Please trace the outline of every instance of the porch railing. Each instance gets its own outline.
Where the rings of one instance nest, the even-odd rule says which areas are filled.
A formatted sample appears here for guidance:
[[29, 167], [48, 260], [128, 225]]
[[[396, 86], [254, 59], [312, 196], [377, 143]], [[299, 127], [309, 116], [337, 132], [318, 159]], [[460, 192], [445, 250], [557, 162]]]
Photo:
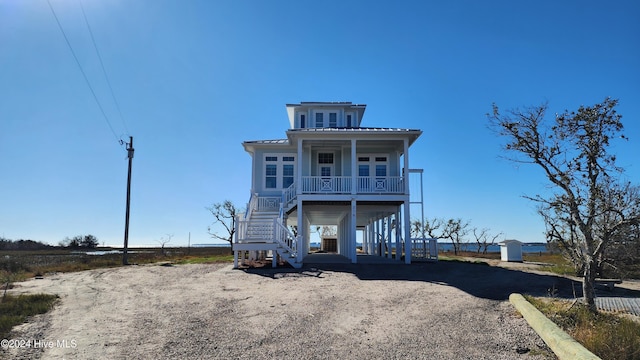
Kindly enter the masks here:
[[[329, 193], [338, 194], [351, 193], [352, 189], [352, 178], [348, 176], [322, 177], [321, 176], [302, 176], [301, 192], [306, 194], [311, 193]], [[398, 176], [388, 176], [386, 177], [357, 177], [356, 192], [359, 193], [394, 193], [392, 194], [404, 193], [405, 189], [405, 185], [404, 177]]]
[[412, 259], [419, 259], [433, 261], [438, 261], [438, 246], [436, 238], [411, 238], [411, 255]]
[[404, 193], [404, 178], [396, 176], [397, 177], [388, 176], [390, 177], [358, 177], [358, 184], [357, 193]]
[[351, 193], [351, 177], [341, 176], [333, 177], [311, 176], [302, 176], [302, 193]]
[[281, 197], [259, 197], [257, 203], [257, 208], [254, 210], [261, 211], [278, 211], [280, 207], [281, 199]]

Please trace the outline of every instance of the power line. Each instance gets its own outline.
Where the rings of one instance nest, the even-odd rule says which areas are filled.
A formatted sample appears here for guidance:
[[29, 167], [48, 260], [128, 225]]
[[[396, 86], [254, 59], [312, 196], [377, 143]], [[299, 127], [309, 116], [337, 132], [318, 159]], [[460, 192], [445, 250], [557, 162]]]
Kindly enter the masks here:
[[121, 110], [118, 102], [116, 98], [108, 76], [101, 56], [99, 51], [91, 28], [82, 3], [82, 0], [79, 0], [80, 5], [84, 19], [86, 24], [95, 50], [98, 58], [100, 62], [103, 73], [111, 94], [113, 100], [115, 104], [123, 125], [128, 135], [129, 131], [126, 122]]
[[51, 0], [47, 0], [47, 2], [57, 23], [60, 30], [76, 62], [76, 63], [82, 74], [92, 94], [94, 99], [100, 110], [112, 133], [118, 142], [122, 144], [122, 140], [118, 137], [111, 124], [92, 86], [78, 59], [68, 38], [60, 22], [50, 1]]

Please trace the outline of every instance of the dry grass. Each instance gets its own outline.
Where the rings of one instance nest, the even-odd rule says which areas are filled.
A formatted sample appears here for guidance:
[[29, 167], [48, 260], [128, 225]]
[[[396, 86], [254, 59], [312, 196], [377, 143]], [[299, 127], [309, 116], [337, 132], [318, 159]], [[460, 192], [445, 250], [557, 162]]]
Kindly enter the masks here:
[[[9, 251], [0, 251], [0, 269], [13, 274], [18, 274], [16, 281], [44, 274], [58, 272], [71, 272], [110, 267], [122, 266], [122, 254], [89, 255], [83, 252], [71, 250], [45, 250], [29, 251], [11, 250]], [[128, 263], [133, 264], [141, 264], [165, 261], [185, 263], [192, 262], [197, 263], [226, 262], [232, 260], [230, 249], [225, 247], [209, 247], [205, 248], [164, 248], [164, 255], [162, 249], [148, 248], [130, 249], [128, 255]]]
[[527, 300], [589, 350], [604, 360], [613, 359], [640, 359], [640, 323], [634, 321], [619, 315], [600, 312], [593, 312], [583, 305], [556, 299], [543, 299], [526, 296]]
[[13, 326], [23, 323], [29, 317], [35, 315], [44, 313], [51, 309], [58, 297], [54, 295], [42, 294], [35, 294], [33, 295], [24, 295], [14, 296], [8, 295], [2, 298], [0, 305], [0, 338], [4, 339], [8, 338], [9, 333]]

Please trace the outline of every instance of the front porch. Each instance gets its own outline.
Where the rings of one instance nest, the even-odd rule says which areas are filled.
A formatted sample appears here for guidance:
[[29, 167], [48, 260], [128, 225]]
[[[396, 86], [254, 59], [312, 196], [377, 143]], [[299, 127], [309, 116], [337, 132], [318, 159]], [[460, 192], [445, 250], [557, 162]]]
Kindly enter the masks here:
[[[371, 177], [365, 177], [359, 176], [355, 177], [347, 176], [303, 176], [298, 194], [394, 194], [401, 194], [405, 193], [404, 178], [401, 176]], [[291, 185], [294, 190], [298, 190], [295, 183]], [[357, 184], [354, 189], [353, 183]]]

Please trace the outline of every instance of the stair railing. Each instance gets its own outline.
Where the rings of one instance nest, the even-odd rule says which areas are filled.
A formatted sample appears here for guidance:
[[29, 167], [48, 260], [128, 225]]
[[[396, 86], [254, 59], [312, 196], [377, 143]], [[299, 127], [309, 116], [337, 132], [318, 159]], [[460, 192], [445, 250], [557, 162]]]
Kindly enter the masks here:
[[294, 257], [297, 255], [297, 246], [298, 240], [296, 236], [282, 223], [282, 219], [274, 219], [274, 237], [276, 242], [286, 250]]
[[249, 201], [247, 204], [247, 208], [244, 213], [244, 219], [247, 220], [251, 217], [251, 215], [258, 205], [258, 194], [253, 193], [255, 194], [251, 194], [251, 198], [250, 196]]
[[297, 191], [295, 182], [294, 182], [287, 188], [283, 190], [282, 195], [282, 199], [281, 203], [283, 208], [287, 208], [290, 203], [295, 199], [297, 195]]

